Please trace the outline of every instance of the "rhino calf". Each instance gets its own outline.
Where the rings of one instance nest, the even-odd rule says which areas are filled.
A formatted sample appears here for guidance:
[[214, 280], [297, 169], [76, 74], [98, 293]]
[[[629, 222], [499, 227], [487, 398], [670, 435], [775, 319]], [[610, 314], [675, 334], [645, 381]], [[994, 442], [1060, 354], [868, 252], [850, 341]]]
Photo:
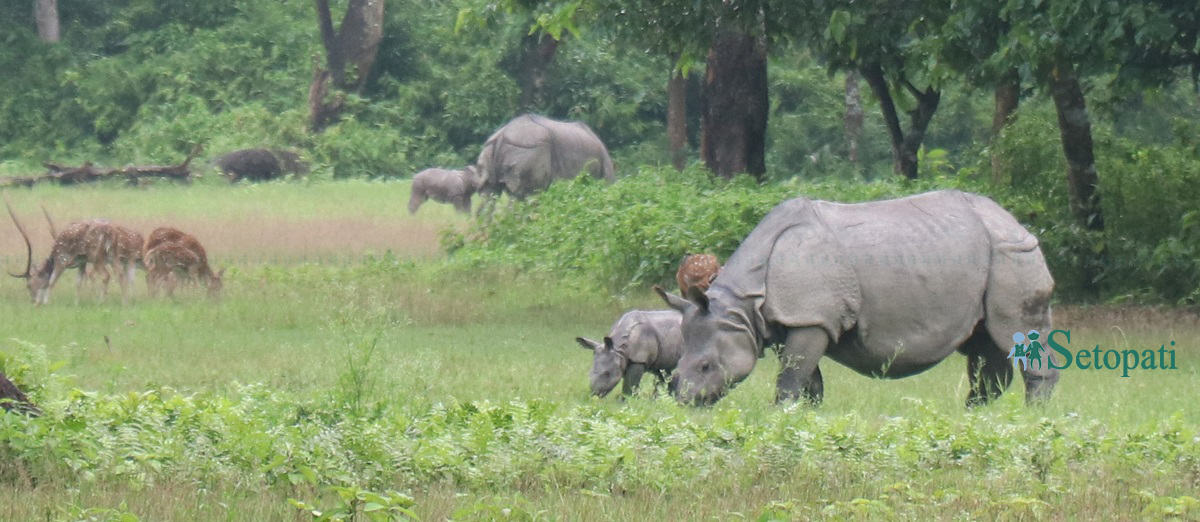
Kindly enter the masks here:
[[422, 171], [414, 176], [408, 208], [410, 214], [415, 214], [421, 205], [428, 199], [447, 204], [453, 204], [457, 212], [470, 214], [471, 198], [478, 188], [479, 180], [474, 166], [469, 166], [461, 170], [450, 170], [438, 168], [430, 168]]
[[669, 375], [675, 368], [682, 354], [683, 341], [681, 330], [682, 313], [672, 310], [650, 311], [635, 310], [626, 313], [615, 323], [602, 343], [578, 336], [575, 340], [584, 348], [594, 351], [593, 366], [589, 375], [592, 394], [601, 397], [606, 396], [624, 379], [623, 394], [630, 395], [635, 391], [645, 371], [649, 370], [657, 376], [659, 384], [666, 383]]

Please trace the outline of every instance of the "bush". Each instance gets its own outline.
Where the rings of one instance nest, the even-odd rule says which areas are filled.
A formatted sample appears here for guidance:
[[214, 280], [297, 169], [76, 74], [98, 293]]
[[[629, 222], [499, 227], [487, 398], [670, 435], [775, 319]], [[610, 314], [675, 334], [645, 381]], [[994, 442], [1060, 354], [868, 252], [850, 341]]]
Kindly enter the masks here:
[[[1029, 103], [995, 146], [1010, 185], [1000, 202], [1038, 235], [1061, 297], [1151, 301], [1194, 304], [1200, 296], [1200, 261], [1196, 247], [1200, 227], [1195, 218], [1195, 202], [1200, 200], [1200, 170], [1189, 147], [1197, 132], [1195, 123], [1179, 122], [1177, 132], [1177, 143], [1154, 144], [1116, 136], [1111, 126], [1102, 121], [1093, 124], [1099, 173], [1101, 202], [1106, 217], [1104, 232], [1084, 230], [1071, 214], [1054, 110], [1046, 103]], [[1097, 281], [1084, 281], [1086, 263], [1101, 263]]]
[[480, 225], [469, 234], [476, 239], [464, 241], [453, 234], [445, 240], [457, 259], [464, 262], [504, 264], [586, 279], [615, 292], [637, 286], [671, 283], [679, 261], [687, 253], [710, 252], [726, 260], [751, 230], [778, 202], [798, 196], [839, 201], [862, 201], [896, 197], [940, 187], [971, 188], [969, 180], [945, 177], [913, 184], [890, 178], [887, 182], [865, 183], [830, 178], [816, 182], [793, 181], [759, 186], [746, 176], [730, 181], [711, 178], [706, 171], [697, 166], [680, 172], [668, 167], [647, 167], [610, 185], [586, 176], [558, 183], [524, 203], [515, 203], [511, 212], [499, 212], [492, 224]]

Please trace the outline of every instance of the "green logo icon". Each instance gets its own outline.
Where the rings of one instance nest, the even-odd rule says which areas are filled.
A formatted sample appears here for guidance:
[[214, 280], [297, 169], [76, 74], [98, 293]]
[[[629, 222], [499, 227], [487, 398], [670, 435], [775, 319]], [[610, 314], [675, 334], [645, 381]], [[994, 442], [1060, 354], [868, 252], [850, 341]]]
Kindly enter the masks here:
[[[1058, 360], [1050, 360], [1049, 353], [1040, 341], [1042, 335], [1036, 330], [1032, 330], [1025, 334], [1018, 332], [1013, 334], [1014, 345], [1007, 356], [1016, 362], [1021, 370], [1027, 370], [1031, 368], [1043, 368], [1043, 363], [1054, 369], [1066, 369], [1071, 367], [1074, 361], [1076, 369], [1099, 369], [1122, 370], [1122, 377], [1128, 377], [1130, 370], [1177, 369], [1174, 349], [1175, 341], [1170, 341], [1171, 349], [1167, 349], [1167, 344], [1162, 344], [1158, 350], [1102, 350], [1098, 344], [1091, 350], [1083, 349], [1073, 353], [1065, 347], [1071, 343], [1071, 330], [1053, 330], [1046, 339], [1051, 349], [1058, 354]], [[1046, 361], [1041, 360], [1043, 352], [1047, 354]]]

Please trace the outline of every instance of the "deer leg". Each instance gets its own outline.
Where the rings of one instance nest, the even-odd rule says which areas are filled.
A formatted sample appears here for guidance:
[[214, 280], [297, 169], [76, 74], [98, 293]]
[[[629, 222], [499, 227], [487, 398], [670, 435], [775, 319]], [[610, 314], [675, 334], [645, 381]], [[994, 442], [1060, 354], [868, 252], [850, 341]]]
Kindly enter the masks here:
[[76, 287], [75, 304], [79, 305], [80, 301], [80, 297], [86, 273], [86, 264], [79, 266], [78, 275], [76, 283]]
[[111, 280], [111, 275], [104, 263], [98, 263], [93, 265], [92, 274], [100, 273], [99, 274], [101, 284], [100, 301], [105, 302], [108, 287]]
[[118, 280], [121, 287], [122, 301], [123, 306], [128, 304], [128, 293], [129, 287], [132, 282], [134, 273], [133, 267], [134, 269], [133, 263], [125, 263], [125, 265], [121, 267]]
[[174, 298], [174, 292], [176, 287], [178, 283], [178, 278], [177, 273], [173, 271], [167, 275], [166, 287], [165, 291], [168, 298]]

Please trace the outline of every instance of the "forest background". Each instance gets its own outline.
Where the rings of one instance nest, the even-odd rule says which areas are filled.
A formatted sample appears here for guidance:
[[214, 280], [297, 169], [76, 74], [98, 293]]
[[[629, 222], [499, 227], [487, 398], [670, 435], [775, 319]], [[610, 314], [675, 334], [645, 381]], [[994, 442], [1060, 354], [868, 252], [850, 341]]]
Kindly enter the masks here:
[[[557, 233], [578, 240], [549, 257], [539, 224], [512, 213], [488, 234], [447, 235], [446, 248], [469, 258], [602, 274], [602, 284], [618, 288], [660, 280], [684, 250], [715, 250], [726, 256], [774, 202], [797, 195], [852, 201], [952, 186], [996, 197], [1042, 239], [1063, 299], [1195, 303], [1200, 290], [1200, 103], [1196, 79], [1200, 23], [1194, 9], [1168, 2], [860, 2], [644, 2], [629, 0], [392, 1], [308, 1], [41, 0], [11, 6], [1, 26], [0, 175], [29, 174], [45, 163], [111, 165], [178, 163], [197, 143], [205, 146], [204, 160], [241, 147], [293, 149], [314, 165], [313, 178], [406, 178], [428, 166], [456, 167], [471, 163], [489, 133], [523, 111], [588, 122], [609, 146], [626, 186], [612, 192], [584, 185], [560, 189], [530, 204], [573, 221], [557, 222]], [[719, 180], [749, 173], [734, 195], [685, 212], [683, 238], [633, 255], [627, 251], [645, 244], [618, 221], [633, 200], [690, 206], [686, 199], [731, 187]], [[668, 174], [661, 166], [702, 165], [717, 176]], [[643, 215], [649, 230], [681, 221], [678, 214]], [[586, 256], [586, 251], [623, 252], [622, 256]], [[621, 210], [595, 216], [602, 205]]]

